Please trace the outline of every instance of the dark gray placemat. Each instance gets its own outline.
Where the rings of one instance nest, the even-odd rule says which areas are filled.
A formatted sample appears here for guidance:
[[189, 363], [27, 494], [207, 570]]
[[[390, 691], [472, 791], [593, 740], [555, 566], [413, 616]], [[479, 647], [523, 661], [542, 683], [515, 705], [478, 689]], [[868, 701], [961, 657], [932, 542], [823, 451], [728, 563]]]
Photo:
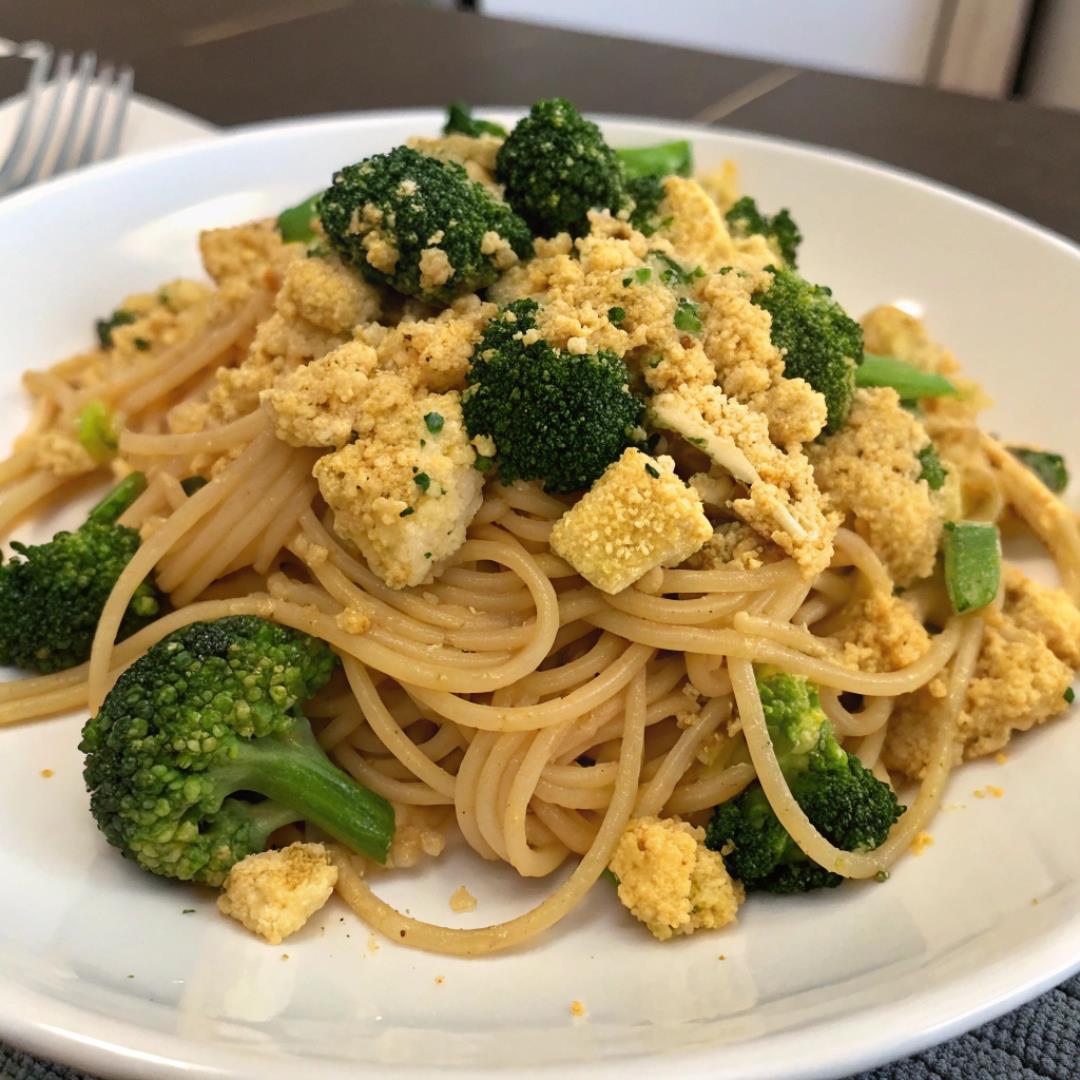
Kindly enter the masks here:
[[[1034, 1001], [971, 1033], [897, 1063], [861, 1074], [853, 1080], [1076, 1080], [1080, 1075], [1080, 976], [1075, 977]], [[90, 1080], [66, 1068], [36, 1059], [0, 1043], [0, 1077], [4, 1080]]]

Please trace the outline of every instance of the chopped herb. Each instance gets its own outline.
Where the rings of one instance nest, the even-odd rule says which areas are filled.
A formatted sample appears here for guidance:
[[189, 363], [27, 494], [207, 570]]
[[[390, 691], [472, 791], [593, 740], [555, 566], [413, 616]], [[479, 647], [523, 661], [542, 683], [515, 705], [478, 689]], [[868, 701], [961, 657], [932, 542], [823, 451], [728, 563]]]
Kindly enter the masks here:
[[945, 523], [942, 538], [945, 584], [952, 606], [958, 614], [985, 606], [993, 600], [999, 588], [1001, 572], [1000, 537], [996, 525], [979, 522], [950, 522]]
[[167, 289], [163, 288], [158, 291], [157, 299], [160, 304], [166, 305], [170, 305], [170, 296]]
[[109, 349], [113, 346], [112, 335], [113, 330], [120, 326], [132, 324], [136, 321], [137, 317], [134, 313], [123, 309], [116, 309], [108, 319], [100, 319], [96, 321], [95, 326], [96, 332], [100, 346], [104, 349]]
[[425, 414], [424, 419], [425, 424], [429, 432], [433, 434], [437, 434], [442, 431], [445, 421], [443, 415], [437, 412], [432, 412]]
[[649, 368], [654, 369], [658, 367], [662, 363], [664, 358], [661, 356], [655, 356], [647, 359], [646, 363]]
[[426, 440], [422, 438], [418, 441], [421, 448], [422, 448], [426, 446]]
[[694, 280], [704, 276], [704, 270], [698, 266], [688, 270], [675, 260], [663, 252], [653, 249], [648, 254], [664, 264], [666, 268], [661, 273], [661, 280], [669, 286], [677, 284], [684, 285], [690, 284]]
[[319, 214], [318, 202], [324, 192], [320, 191], [300, 203], [281, 212], [277, 219], [278, 230], [284, 243], [307, 243], [315, 239], [316, 234], [312, 227], [312, 222]]
[[622, 279], [622, 285], [628, 286], [634, 283], [641, 284], [647, 283], [650, 279], [652, 274], [652, 269], [649, 267], [640, 267], [634, 270], [632, 274], [627, 276]]
[[609, 882], [616, 887], [620, 884], [619, 879], [610, 868], [606, 868], [601, 872], [601, 877]]
[[425, 492], [429, 489], [431, 482], [430, 477], [425, 473], [419, 473], [413, 477], [414, 481], [421, 490]]
[[429, 552], [425, 552], [423, 557], [426, 559], [430, 559], [432, 556], [432, 552], [428, 551]]
[[704, 448], [706, 445], [706, 439], [703, 437], [688, 437], [688, 441], [693, 445], [699, 448]]
[[885, 870], [879, 870], [874, 876], [874, 880], [879, 883], [884, 883], [888, 881], [890, 877], [889, 871]]
[[620, 324], [625, 319], [626, 313], [624, 308], [617, 306], [608, 309], [607, 315], [610, 322], [616, 325]]
[[933, 443], [929, 444], [917, 452], [916, 456], [921, 466], [921, 470], [917, 479], [926, 481], [930, 490], [935, 491], [940, 490], [944, 483], [948, 473], [942, 464]]
[[78, 441], [96, 462], [100, 464], [109, 460], [118, 448], [118, 439], [114, 429], [112, 412], [102, 401], [95, 400], [88, 403], [75, 418], [75, 428]]
[[1063, 695], [1064, 699], [1067, 704], [1072, 704], [1075, 699], [1075, 692], [1072, 686], [1067, 687]]
[[674, 324], [679, 331], [692, 334], [701, 332], [703, 325], [698, 312], [698, 308], [695, 303], [684, 298], [680, 298], [677, 303], [674, 319]]
[[195, 913], [196, 909], [194, 908], [186, 908], [182, 910], [181, 914], [186, 914]]
[[185, 478], [181, 481], [181, 487], [185, 494], [189, 497], [193, 495], [208, 483], [207, 479], [200, 475], [193, 475]]
[[411, 515], [415, 513], [415, 509], [411, 506], [406, 508], [400, 512], [399, 517], [406, 517]]
[[1062, 455], [1051, 452], [1040, 451], [1028, 448], [1009, 446], [1008, 451], [1037, 476], [1052, 493], [1059, 494], [1064, 491], [1068, 484], [1069, 478], [1065, 461]]
[[140, 351], [146, 351], [151, 348], [151, 344], [149, 340], [140, 336], [136, 336], [133, 340], [134, 347]]
[[658, 470], [652, 465], [647, 462], [644, 467], [646, 472], [653, 478], [659, 478], [660, 474]]
[[474, 464], [475, 468], [483, 473], [487, 472], [493, 467], [494, 459], [489, 457], [478, 456]]

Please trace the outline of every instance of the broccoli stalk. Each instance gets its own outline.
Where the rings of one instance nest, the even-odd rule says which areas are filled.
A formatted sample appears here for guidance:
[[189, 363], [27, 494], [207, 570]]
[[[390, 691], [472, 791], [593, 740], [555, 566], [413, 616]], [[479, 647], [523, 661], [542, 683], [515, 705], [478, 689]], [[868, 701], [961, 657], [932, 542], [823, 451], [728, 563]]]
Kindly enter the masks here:
[[319, 217], [319, 201], [323, 192], [319, 191], [298, 204], [281, 211], [276, 220], [277, 227], [284, 243], [298, 242], [308, 244], [317, 237], [312, 222]]
[[936, 372], [926, 371], [895, 357], [865, 353], [855, 373], [855, 382], [857, 387], [890, 387], [895, 389], [904, 402], [915, 402], [923, 398], [958, 395], [958, 389], [950, 380]]
[[[59, 532], [46, 544], [31, 546], [15, 541], [11, 545], [17, 555], [0, 567], [0, 663], [48, 673], [74, 666], [88, 659], [100, 614], [117, 579], [140, 545], [139, 532], [115, 523], [147, 485], [142, 473], [132, 473], [91, 510], [86, 522], [74, 532]], [[140, 585], [129, 604], [118, 634], [123, 639], [153, 620], [160, 608], [158, 592], [148, 580]]]
[[449, 104], [447, 108], [447, 115], [443, 128], [443, 134], [448, 135], [457, 133], [476, 138], [487, 135], [505, 138], [507, 134], [506, 129], [497, 123], [473, 117], [471, 107], [463, 102], [456, 101]]
[[541, 479], [549, 492], [561, 493], [587, 489], [638, 435], [643, 406], [630, 392], [626, 365], [611, 351], [577, 355], [555, 349], [541, 337], [527, 344], [522, 336], [535, 329], [538, 306], [533, 300], [517, 300], [488, 325], [473, 354], [461, 405], [469, 436], [489, 436], [496, 445], [494, 462], [504, 483], [520, 479]]
[[1069, 476], [1065, 460], [1062, 454], [1018, 446], [1009, 446], [1005, 448], [1037, 476], [1050, 491], [1060, 495], [1068, 486]]
[[[795, 798], [812, 823], [833, 845], [848, 851], [867, 851], [883, 844], [893, 824], [903, 811], [890, 787], [876, 779], [855, 756], [842, 749], [821, 707], [817, 689], [806, 679], [764, 667], [757, 672], [757, 682], [766, 721], [779, 764]], [[715, 808], [707, 830], [706, 846], [725, 853], [725, 862], [732, 875], [742, 880], [747, 889], [793, 894], [841, 884], [842, 877], [816, 864], [796, 845], [776, 817], [760, 785], [755, 783], [737, 798]]]
[[686, 140], [677, 140], [649, 146], [616, 149], [615, 153], [623, 168], [624, 174], [629, 180], [648, 176], [657, 177], [676, 175], [685, 177], [691, 174], [693, 166], [693, 157], [691, 144]]
[[104, 464], [113, 456], [118, 448], [118, 438], [115, 430], [113, 413], [103, 401], [94, 400], [88, 403], [77, 415], [75, 419], [76, 438], [97, 464]]
[[354, 850], [384, 863], [394, 831], [393, 807], [333, 765], [320, 748], [299, 706], [328, 682], [337, 658], [321, 641], [252, 616], [237, 616], [187, 626], [160, 641], [121, 675], [96, 716], [85, 724], [80, 749], [86, 754], [84, 777], [91, 796], [91, 811], [107, 840], [146, 870], [164, 876], [219, 885], [236, 861], [265, 847], [273, 830], [299, 820], [309, 821]]
[[453, 162], [441, 162], [402, 145], [388, 152], [338, 170], [318, 206], [327, 239], [343, 260], [356, 266], [369, 280], [429, 302], [448, 304], [459, 295], [491, 286], [505, 266], [532, 255], [532, 239], [527, 224], [481, 185], [469, 180], [463, 167]]
[[802, 240], [802, 235], [787, 209], [782, 209], [770, 217], [760, 212], [754, 199], [745, 195], [734, 203], [726, 215], [726, 221], [733, 234], [739, 237], [746, 237], [750, 235], [761, 235], [766, 238], [770, 246], [790, 269], [796, 269], [798, 248]]
[[833, 433], [840, 429], [846, 420], [854, 392], [856, 364], [863, 358], [863, 337], [860, 325], [848, 316], [832, 297], [830, 288], [809, 283], [793, 270], [769, 266], [774, 278], [768, 289], [753, 294], [753, 302], [771, 313], [771, 342], [784, 352], [785, 375], [790, 378], [801, 377], [825, 397], [827, 408], [826, 432]]

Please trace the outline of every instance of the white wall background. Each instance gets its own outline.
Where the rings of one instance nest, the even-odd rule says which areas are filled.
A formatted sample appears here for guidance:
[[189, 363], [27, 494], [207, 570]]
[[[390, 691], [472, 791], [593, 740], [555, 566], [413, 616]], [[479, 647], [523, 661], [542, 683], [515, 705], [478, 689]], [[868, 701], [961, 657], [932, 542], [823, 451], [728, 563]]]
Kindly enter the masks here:
[[481, 0], [481, 10], [487, 15], [730, 53], [908, 82], [922, 82], [926, 75], [930, 51], [943, 0], [662, 0]]

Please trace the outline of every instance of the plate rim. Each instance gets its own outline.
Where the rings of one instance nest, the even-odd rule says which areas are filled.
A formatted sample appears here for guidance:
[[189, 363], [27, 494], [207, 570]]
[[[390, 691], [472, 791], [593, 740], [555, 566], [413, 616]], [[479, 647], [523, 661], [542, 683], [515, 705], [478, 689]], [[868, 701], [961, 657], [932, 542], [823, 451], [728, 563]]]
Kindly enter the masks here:
[[[257, 1067], [260, 1077], [295, 1076], [295, 1060], [285, 1057], [270, 1058], [218, 1044], [201, 1044], [112, 1017], [104, 1018], [27, 988], [0, 973], [0, 1037], [19, 1049], [89, 1071], [134, 1077], [239, 1077], [251, 1074], [243, 1066]], [[943, 1017], [886, 1046], [855, 1031], [843, 1031], [842, 1049], [825, 1060], [784, 1065], [784, 1077], [796, 1080], [842, 1075], [898, 1059], [945, 1041], [1021, 1006], [1080, 970], [1080, 916], [1080, 912], [1039, 932], [1022, 955], [998, 960], [904, 1002], [925, 1017]], [[205, 137], [139, 152], [70, 173], [0, 199], [0, 221], [93, 179], [136, 171], [160, 162], [207, 154], [235, 152], [234, 147], [266, 137], [287, 138], [291, 132], [413, 122], [420, 126], [440, 122], [445, 113], [441, 107], [368, 110], [281, 119], [224, 129], [209, 127]], [[625, 114], [589, 113], [599, 124], [630, 124], [672, 134], [724, 139], [734, 145], [779, 147], [803, 156], [834, 162], [919, 189], [1030, 233], [1080, 263], [1080, 243], [991, 201], [911, 171], [855, 153], [783, 137], [685, 121]], [[571, 1067], [581, 1076], [601, 1077], [631, 1070], [638, 1076], [664, 1075], [674, 1065], [690, 1077], [714, 1075], [722, 1044], [691, 1051], [622, 1058], [610, 1062], [579, 1062], [526, 1067], [514, 1072], [519, 1077], [550, 1077]], [[853, 1013], [839, 1023], [876, 1033], [876, 1019], [888, 1017], [898, 1005], [893, 1001]], [[315, 1066], [325, 1078], [369, 1073], [366, 1065], [343, 1067], [328, 1059]], [[796, 1029], [768, 1038], [779, 1051], [794, 1049], [807, 1034]], [[402, 1078], [432, 1074], [421, 1066], [370, 1066]], [[524, 107], [476, 106], [498, 119], [519, 117]], [[42, 1008], [64, 1016], [57, 1024], [36, 1015]], [[468, 1070], [472, 1076], [508, 1071], [491, 1066]], [[754, 1070], [747, 1078], [776, 1075]]]

